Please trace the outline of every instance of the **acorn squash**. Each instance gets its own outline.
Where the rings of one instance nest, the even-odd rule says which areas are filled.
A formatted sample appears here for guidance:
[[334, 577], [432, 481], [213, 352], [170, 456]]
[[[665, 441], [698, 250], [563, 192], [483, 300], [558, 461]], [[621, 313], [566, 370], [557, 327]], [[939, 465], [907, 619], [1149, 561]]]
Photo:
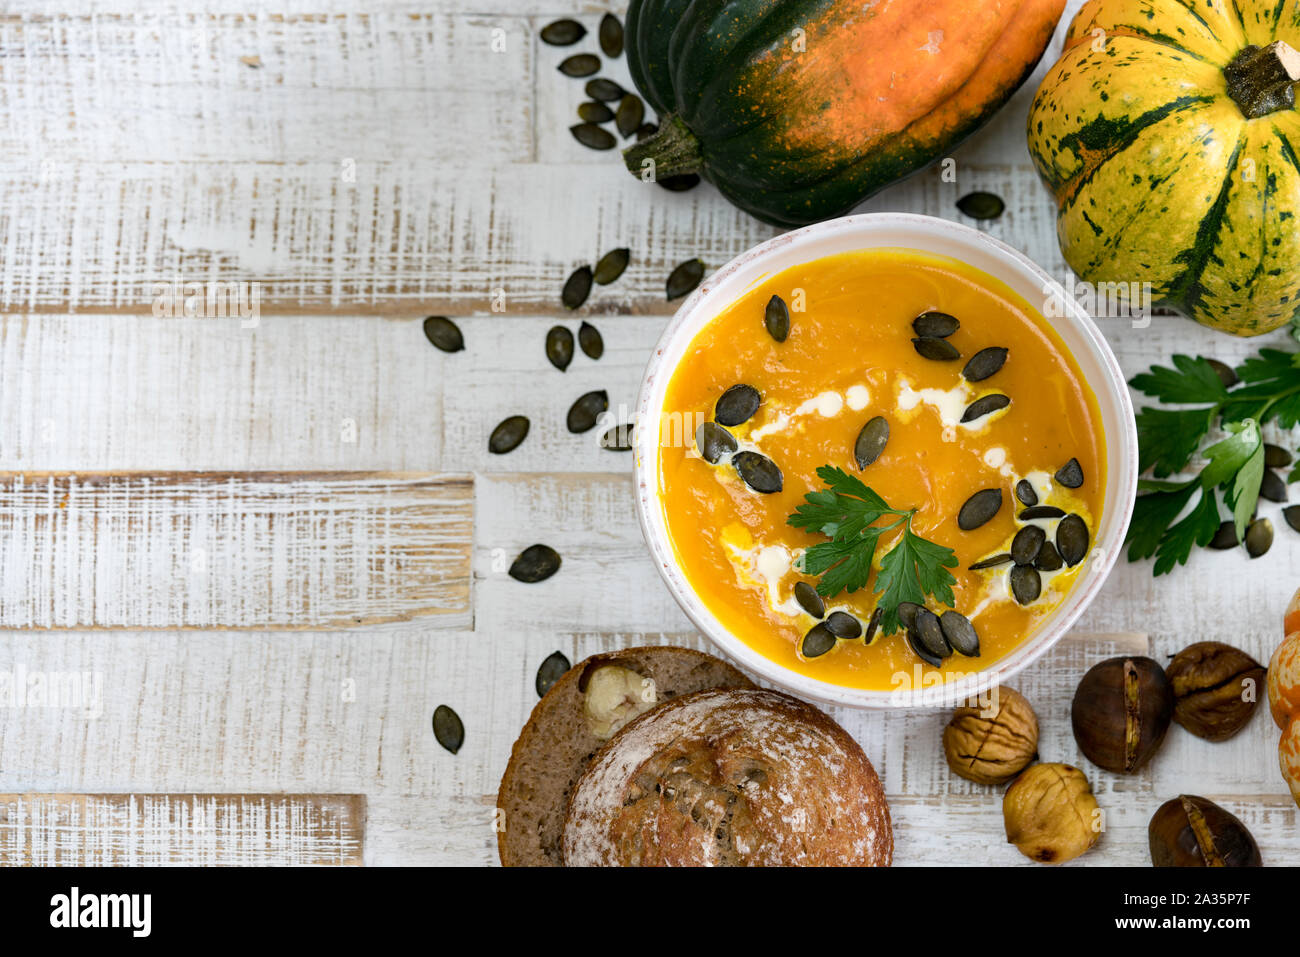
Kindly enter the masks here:
[[1300, 0], [1092, 0], [1081, 9], [1068, 30], [1064, 53], [1038, 90], [1029, 118], [1029, 150], [1038, 170], [1057, 198], [1057, 236], [1066, 260], [1083, 281], [1098, 284], [1150, 283], [1151, 298], [1211, 327], [1239, 335], [1262, 334], [1300, 315], [1300, 115], [1295, 108], [1295, 80], [1300, 74]]
[[660, 131], [624, 152], [632, 173], [657, 178], [698, 171], [736, 205], [767, 222], [785, 226], [802, 225], [846, 212], [871, 194], [943, 156], [988, 119], [1008, 99], [1037, 63], [1062, 12], [1061, 0], [632, 0], [625, 22], [629, 68], [638, 90], [660, 115]]

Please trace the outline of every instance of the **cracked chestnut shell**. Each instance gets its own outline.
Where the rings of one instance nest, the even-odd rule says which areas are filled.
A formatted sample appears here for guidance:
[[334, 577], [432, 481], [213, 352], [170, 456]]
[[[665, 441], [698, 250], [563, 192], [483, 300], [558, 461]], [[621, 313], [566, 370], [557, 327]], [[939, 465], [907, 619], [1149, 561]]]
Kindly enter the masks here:
[[1077, 688], [1072, 702], [1071, 715], [1074, 736], [1082, 752], [1098, 767], [1117, 773], [1133, 773], [1143, 767], [1161, 746], [1173, 715], [1174, 695], [1171, 683], [1158, 663], [1148, 657], [1116, 657], [1100, 662], [1087, 672]]
[[943, 746], [948, 766], [957, 775], [980, 784], [997, 785], [1011, 780], [1036, 758], [1039, 730], [1035, 712], [1027, 700], [1012, 688], [999, 688], [996, 712], [991, 715], [979, 707], [958, 707], [943, 732]]
[[1198, 796], [1181, 795], [1162, 805], [1151, 818], [1148, 831], [1152, 865], [1159, 867], [1262, 867], [1260, 851], [1251, 833], [1237, 817], [1211, 801]]
[[1266, 669], [1245, 652], [1224, 643], [1211, 641], [1192, 644], [1175, 656], [1165, 668], [1175, 696], [1173, 719], [1195, 735], [1213, 741], [1222, 741], [1233, 736], [1248, 723], [1258, 702], [1259, 691], [1265, 679]]

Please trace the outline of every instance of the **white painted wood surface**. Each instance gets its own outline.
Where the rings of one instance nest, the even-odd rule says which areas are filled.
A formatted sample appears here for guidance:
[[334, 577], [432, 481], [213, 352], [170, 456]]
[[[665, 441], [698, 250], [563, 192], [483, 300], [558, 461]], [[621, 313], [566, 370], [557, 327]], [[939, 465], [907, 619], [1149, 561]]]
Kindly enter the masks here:
[[[641, 369], [670, 311], [662, 284], [672, 264], [699, 255], [711, 269], [775, 232], [732, 209], [707, 185], [680, 195], [635, 182], [615, 156], [581, 149], [566, 132], [582, 88], [553, 69], [567, 53], [535, 42], [537, 28], [567, 10], [533, 0], [321, 4], [289, 0], [270, 13], [229, 0], [200, 4], [17, 0], [0, 19], [0, 458], [0, 674], [100, 675], [98, 706], [8, 705], [0, 716], [0, 861], [41, 859], [14, 842], [12, 802], [24, 795], [158, 795], [182, 805], [197, 795], [312, 795], [364, 801], [364, 834], [352, 838], [366, 863], [493, 863], [492, 799], [512, 742], [534, 702], [534, 669], [557, 648], [571, 658], [643, 641], [702, 645], [645, 558], [632, 509], [629, 459], [564, 430], [563, 411], [585, 390], [607, 388], [613, 413], [633, 403]], [[1300, 578], [1300, 543], [1268, 502], [1278, 537], [1266, 560], [1206, 552], [1165, 580], [1121, 562], [1074, 636], [1016, 683], [1040, 711], [1043, 757], [1080, 763], [1107, 811], [1107, 835], [1079, 864], [1146, 864], [1145, 823], [1159, 802], [1182, 791], [1218, 798], [1251, 825], [1270, 863], [1300, 863], [1296, 810], [1276, 772], [1274, 728], [1263, 713], [1233, 742], [1212, 746], [1175, 728], [1154, 764], [1129, 780], [1092, 769], [1077, 752], [1067, 724], [1071, 690], [1089, 663], [1122, 650], [1167, 655], [1196, 639], [1228, 639], [1264, 661], [1280, 634], [1280, 612]], [[899, 863], [1026, 864], [1002, 837], [1000, 794], [951, 777], [937, 749], [943, 714], [873, 715], [836, 712], [880, 769], [894, 809]], [[863, 206], [961, 218], [952, 204], [964, 192], [988, 188], [1007, 199], [1007, 214], [985, 228], [1064, 277], [1048, 197], [1028, 166], [1022, 126], [1036, 76], [991, 125], [958, 151], [955, 183], [926, 171]], [[234, 576], [196, 605], [179, 570], [202, 535], [232, 563], [248, 559], [239, 540], [220, 539], [221, 514], [313, 584], [281, 602], [247, 603], [265, 581]], [[1255, 347], [1166, 316], [1141, 329], [1113, 319], [1100, 323], [1128, 374], [1183, 350], [1237, 360]], [[261, 321], [153, 317], [155, 282], [217, 280], [263, 284]], [[571, 268], [621, 244], [633, 249], [630, 270], [574, 316], [559, 307], [558, 290]], [[583, 318], [599, 326], [607, 352], [557, 373], [541, 357], [546, 329]], [[564, 569], [545, 585], [523, 586], [503, 574], [511, 557], [539, 539], [564, 553]], [[315, 522], [266, 522], [267, 486], [291, 485], [295, 514], [319, 515], [351, 497], [357, 507], [323, 538]], [[440, 566], [421, 546], [445, 541], [408, 511], [442, 508], [463, 550], [444, 576], [405, 577]], [[437, 605], [422, 588], [461, 596], [432, 616], [345, 629], [342, 583], [375, 620]], [[435, 503], [385, 484], [356, 486], [355, 472], [453, 476]], [[243, 824], [225, 849], [199, 842], [177, 845], [181, 861], [244, 860], [262, 825]], [[424, 342], [419, 320], [432, 311], [457, 316], [468, 348], [448, 357]], [[433, 742], [429, 717], [437, 703], [453, 705], [467, 724], [466, 746], [454, 757]], [[534, 419], [532, 435], [507, 457], [486, 452], [487, 431], [517, 411]], [[172, 497], [168, 474], [209, 471], [243, 485], [222, 514], [211, 479]], [[349, 858], [342, 842], [285, 847], [277, 862]], [[53, 473], [78, 498], [32, 500], [33, 473]], [[159, 521], [100, 536], [135, 501]], [[102, 817], [103, 845], [128, 853], [131, 833]], [[606, 2], [581, 2], [581, 18], [593, 29]], [[112, 583], [112, 592], [87, 598], [91, 575]], [[108, 473], [121, 493], [88, 483]], [[44, 521], [44, 543], [23, 536]]]

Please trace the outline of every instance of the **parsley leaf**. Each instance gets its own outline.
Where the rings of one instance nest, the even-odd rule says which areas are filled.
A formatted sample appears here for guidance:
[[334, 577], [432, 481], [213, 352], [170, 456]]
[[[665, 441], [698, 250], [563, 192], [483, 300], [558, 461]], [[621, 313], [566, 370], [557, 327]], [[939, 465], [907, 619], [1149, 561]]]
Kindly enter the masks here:
[[1201, 441], [1210, 429], [1217, 410], [1213, 407], [1202, 409], [1172, 410], [1144, 407], [1136, 416], [1139, 445], [1139, 471], [1152, 470], [1157, 477], [1165, 477], [1182, 471], [1195, 453]]
[[1176, 565], [1184, 565], [1189, 558], [1193, 545], [1206, 546], [1213, 537], [1220, 523], [1219, 513], [1213, 488], [1202, 488], [1200, 499], [1195, 507], [1183, 518], [1167, 528], [1161, 537], [1156, 553], [1154, 574], [1158, 576], [1173, 570]]
[[1218, 404], [1227, 399], [1228, 394], [1217, 372], [1204, 358], [1175, 355], [1171, 358], [1176, 370], [1154, 365], [1149, 372], [1137, 375], [1129, 382], [1134, 388], [1165, 403], [1184, 404]]
[[879, 602], [884, 608], [881, 621], [881, 628], [884, 634], [891, 634], [899, 628], [897, 605], [904, 600], [925, 606], [927, 595], [932, 595], [939, 603], [951, 606], [955, 600], [950, 586], [957, 581], [947, 568], [957, 567], [958, 562], [954, 550], [929, 541], [913, 533], [909, 523], [897, 545], [882, 557], [880, 573], [876, 582], [876, 589], [881, 595]]

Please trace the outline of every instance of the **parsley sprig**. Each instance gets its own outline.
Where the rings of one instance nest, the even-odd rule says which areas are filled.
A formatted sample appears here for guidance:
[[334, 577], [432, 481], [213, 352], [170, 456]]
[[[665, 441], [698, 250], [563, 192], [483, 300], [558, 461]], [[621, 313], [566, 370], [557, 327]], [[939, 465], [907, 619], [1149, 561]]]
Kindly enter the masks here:
[[954, 577], [948, 570], [959, 563], [953, 550], [922, 538], [910, 528], [916, 510], [895, 509], [866, 484], [839, 468], [827, 465], [816, 470], [827, 489], [806, 493], [805, 500], [787, 520], [789, 524], [830, 538], [808, 548], [803, 555], [803, 571], [820, 577], [816, 590], [825, 597], [833, 597], [843, 591], [853, 592], [865, 587], [871, 578], [875, 553], [881, 537], [902, 527], [897, 543], [882, 556], [874, 585], [882, 612], [881, 627], [884, 634], [892, 634], [899, 626], [897, 607], [904, 600], [924, 605], [929, 595], [946, 605], [952, 605]]
[[[1129, 381], [1135, 389], [1177, 409], [1143, 407], [1136, 417], [1139, 445], [1139, 469], [1153, 477], [1139, 480], [1139, 495], [1126, 541], [1130, 562], [1155, 556], [1154, 575], [1163, 575], [1186, 562], [1194, 545], [1207, 546], [1220, 525], [1219, 494], [1230, 512], [1240, 541], [1256, 507], [1265, 466], [1261, 426], [1271, 421], [1286, 430], [1300, 424], [1300, 354], [1266, 347], [1235, 370], [1240, 382], [1228, 387], [1207, 359], [1182, 355], [1172, 356], [1173, 368], [1155, 366]], [[1186, 473], [1198, 451], [1206, 463], [1190, 478], [1172, 481], [1168, 477]], [[1200, 449], [1217, 425], [1225, 437]], [[1288, 482], [1300, 481], [1300, 463], [1289, 475]]]

